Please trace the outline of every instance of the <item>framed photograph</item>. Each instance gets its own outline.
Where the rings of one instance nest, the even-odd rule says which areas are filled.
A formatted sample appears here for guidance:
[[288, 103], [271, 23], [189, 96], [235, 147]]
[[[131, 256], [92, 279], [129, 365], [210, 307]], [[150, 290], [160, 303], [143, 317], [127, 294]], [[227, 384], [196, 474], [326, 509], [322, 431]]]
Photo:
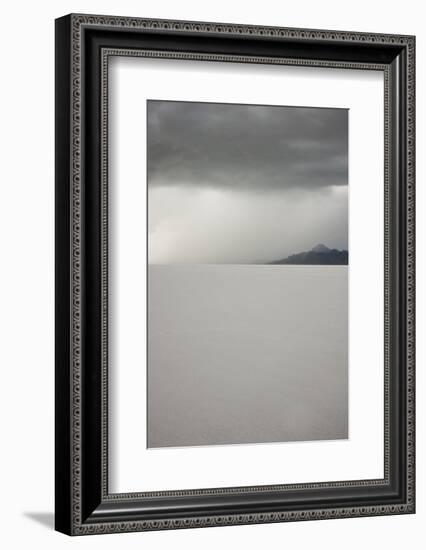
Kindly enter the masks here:
[[56, 530], [74, 535], [415, 513], [414, 406], [414, 268], [415, 38], [407, 36], [72, 14], [56, 20]]

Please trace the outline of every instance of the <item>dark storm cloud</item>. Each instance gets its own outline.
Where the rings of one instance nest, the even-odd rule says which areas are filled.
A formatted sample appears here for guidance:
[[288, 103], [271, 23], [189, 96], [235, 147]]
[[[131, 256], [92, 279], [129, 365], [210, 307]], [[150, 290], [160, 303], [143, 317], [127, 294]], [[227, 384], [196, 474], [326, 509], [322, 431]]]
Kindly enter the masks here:
[[257, 191], [268, 190], [282, 190], [294, 188], [314, 190], [333, 185], [338, 186], [347, 185], [348, 157], [348, 121], [347, 110], [291, 107], [257, 106], [185, 102], [148, 101], [148, 173], [150, 186], [188, 186], [192, 185]]

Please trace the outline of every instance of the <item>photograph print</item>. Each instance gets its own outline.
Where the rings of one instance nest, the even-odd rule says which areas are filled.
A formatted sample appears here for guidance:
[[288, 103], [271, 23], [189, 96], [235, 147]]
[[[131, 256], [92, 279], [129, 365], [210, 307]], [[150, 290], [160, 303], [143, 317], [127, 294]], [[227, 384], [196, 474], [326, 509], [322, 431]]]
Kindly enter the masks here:
[[148, 265], [147, 448], [161, 448], [348, 439], [348, 109], [147, 100]]

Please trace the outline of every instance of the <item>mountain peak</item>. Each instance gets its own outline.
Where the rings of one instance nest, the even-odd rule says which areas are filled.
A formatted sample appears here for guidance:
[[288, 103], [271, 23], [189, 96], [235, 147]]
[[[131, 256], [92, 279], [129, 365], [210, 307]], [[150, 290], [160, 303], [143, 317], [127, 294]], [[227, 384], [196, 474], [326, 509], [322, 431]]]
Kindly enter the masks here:
[[302, 252], [288, 256], [288, 257], [281, 260], [271, 262], [271, 264], [279, 265], [283, 264], [304, 265], [348, 265], [348, 251], [344, 250], [330, 249], [326, 246], [322, 244], [319, 244], [309, 251]]
[[330, 251], [330, 249], [326, 246], [323, 244], [319, 244], [315, 246], [312, 249], [313, 252], [321, 253], [325, 253]]

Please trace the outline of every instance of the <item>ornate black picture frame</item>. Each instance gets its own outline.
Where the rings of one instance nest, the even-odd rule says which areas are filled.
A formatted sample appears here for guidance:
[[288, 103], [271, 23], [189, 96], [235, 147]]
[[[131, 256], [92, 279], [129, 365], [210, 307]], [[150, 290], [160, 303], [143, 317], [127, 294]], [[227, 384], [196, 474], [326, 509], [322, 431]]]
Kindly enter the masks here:
[[[414, 271], [415, 37], [407, 36], [131, 18], [72, 14], [56, 20], [56, 447], [56, 530], [71, 535], [78, 535], [134, 531], [415, 513], [414, 408]], [[384, 72], [385, 140], [384, 147], [385, 173], [385, 284], [384, 479], [299, 484], [121, 494], [108, 492], [108, 472], [107, 281], [107, 187], [108, 57], [116, 55], [218, 61], [377, 70]]]

